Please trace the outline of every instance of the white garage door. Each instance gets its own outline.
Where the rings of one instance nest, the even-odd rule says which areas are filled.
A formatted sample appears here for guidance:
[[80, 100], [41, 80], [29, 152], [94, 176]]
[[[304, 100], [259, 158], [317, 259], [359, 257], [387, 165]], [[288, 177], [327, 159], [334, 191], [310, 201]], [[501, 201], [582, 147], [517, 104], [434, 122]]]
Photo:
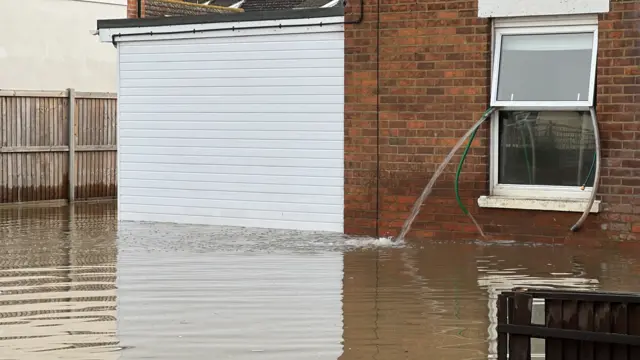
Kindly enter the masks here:
[[125, 42], [119, 44], [119, 216], [121, 220], [152, 221], [308, 230], [343, 231], [344, 137], [344, 32], [315, 33]]

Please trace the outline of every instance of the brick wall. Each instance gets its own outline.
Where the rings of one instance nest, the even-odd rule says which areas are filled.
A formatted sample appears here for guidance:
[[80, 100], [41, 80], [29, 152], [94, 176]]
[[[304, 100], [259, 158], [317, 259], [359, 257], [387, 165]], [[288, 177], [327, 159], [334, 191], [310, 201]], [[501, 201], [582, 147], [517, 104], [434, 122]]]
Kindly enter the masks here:
[[[353, 234], [381, 235], [396, 235], [414, 202], [435, 170], [454, 144], [482, 114], [489, 104], [490, 76], [490, 21], [477, 17], [477, 1], [435, 0], [380, 0], [380, 13], [376, 7], [379, 0], [365, 0], [365, 21], [361, 24], [347, 25], [345, 33], [345, 232]], [[583, 241], [607, 239], [640, 240], [640, 35], [640, 2], [636, 0], [612, 0], [610, 13], [600, 17], [597, 91], [598, 109], [603, 149], [602, 179], [599, 194], [605, 211], [589, 217], [581, 231], [572, 234], [569, 229], [581, 214], [517, 210], [481, 209], [477, 207], [477, 197], [488, 194], [489, 143], [488, 138], [488, 121], [480, 130], [465, 164], [460, 182], [460, 193], [466, 205], [492, 239], [535, 240], [553, 242]], [[408, 238], [459, 239], [478, 239], [475, 227], [457, 206], [454, 194], [454, 176], [460, 153], [447, 168], [423, 207]], [[346, 14], [359, 12], [357, 1], [350, 1]]]
[[[376, 232], [377, 202], [377, 172], [376, 91], [377, 78], [376, 71], [376, 55], [377, 11], [376, 2], [370, 0], [365, 2], [363, 10], [365, 14], [362, 23], [355, 25], [346, 25], [345, 30], [345, 232], [349, 234], [364, 234], [374, 236]], [[355, 1], [349, 1], [345, 10], [345, 18], [355, 20], [361, 10]]]
[[138, 0], [127, 0], [127, 17], [130, 18], [137, 18], [137, 10]]

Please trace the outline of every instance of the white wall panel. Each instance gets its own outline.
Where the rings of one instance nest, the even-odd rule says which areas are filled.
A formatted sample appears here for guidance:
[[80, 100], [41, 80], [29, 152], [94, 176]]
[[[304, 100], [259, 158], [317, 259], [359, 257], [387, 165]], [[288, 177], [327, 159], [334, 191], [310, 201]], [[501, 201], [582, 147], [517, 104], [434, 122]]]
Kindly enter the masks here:
[[343, 231], [344, 183], [344, 32], [330, 29], [326, 32], [145, 41], [130, 41], [119, 43], [119, 212], [121, 220], [135, 220], [309, 230]]

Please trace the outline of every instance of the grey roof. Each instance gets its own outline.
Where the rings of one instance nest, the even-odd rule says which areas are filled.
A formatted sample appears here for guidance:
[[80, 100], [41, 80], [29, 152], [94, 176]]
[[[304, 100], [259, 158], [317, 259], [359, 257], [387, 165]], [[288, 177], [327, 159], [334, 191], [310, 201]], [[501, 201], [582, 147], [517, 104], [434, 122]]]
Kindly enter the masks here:
[[232, 5], [240, 1], [241, 0], [216, 0], [211, 2], [212, 5], [223, 6], [227, 7]]
[[[240, 8], [245, 11], [249, 12], [262, 11], [272, 11], [298, 9], [306, 9], [321, 8], [332, 0], [245, 0]], [[155, 6], [163, 0], [146, 0], [148, 4], [153, 2], [152, 9], [152, 13], [166, 13], [172, 15], [187, 15], [183, 9], [177, 10], [180, 6], [179, 2], [183, 2], [185, 7], [188, 5], [195, 5], [190, 8], [199, 10], [193, 10], [193, 15], [206, 13], [205, 7], [197, 5], [214, 5], [214, 7], [228, 7], [240, 1], [241, 0], [181, 0], [168, 2], [162, 6]], [[216, 12], [214, 9], [207, 12]], [[145, 11], [149, 16], [149, 11]], [[176, 13], [171, 13], [173, 11]]]
[[228, 7], [236, 3], [241, 0], [182, 0], [183, 2], [187, 2], [197, 4], [204, 4], [220, 6]]
[[236, 13], [237, 9], [230, 9], [226, 7], [216, 6], [207, 6], [199, 5], [195, 2], [186, 1], [184, 2], [171, 1], [155, 0], [146, 0], [145, 7], [145, 17], [181, 16], [214, 14], [219, 13]]
[[248, 12], [251, 11], [265, 11], [280, 10], [293, 9], [306, 0], [247, 0], [242, 4], [241, 8]]
[[298, 7], [296, 8], [319, 8], [329, 3], [332, 0], [306, 0], [296, 6]]
[[[231, 24], [228, 29], [232, 29], [234, 23], [246, 21], [264, 21], [269, 20], [302, 19], [341, 16], [344, 14], [344, 9], [340, 6], [337, 7], [293, 10], [293, 9], [274, 11], [266, 11], [262, 12], [258, 11], [246, 12], [224, 13], [217, 13], [193, 16], [150, 17], [147, 18], [107, 19], [97, 21], [97, 29], [144, 27], [172, 25], [186, 25], [210, 23], [226, 23]], [[114, 35], [120, 38], [128, 35]]]

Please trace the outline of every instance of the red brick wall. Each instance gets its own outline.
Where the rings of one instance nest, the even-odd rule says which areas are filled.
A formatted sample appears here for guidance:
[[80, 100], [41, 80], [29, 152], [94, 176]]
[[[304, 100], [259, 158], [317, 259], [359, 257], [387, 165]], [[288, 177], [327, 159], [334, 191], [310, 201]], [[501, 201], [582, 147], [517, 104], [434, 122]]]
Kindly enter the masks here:
[[[378, 0], [365, 0], [365, 19], [362, 24], [346, 25], [345, 37], [345, 231], [350, 234], [384, 235], [397, 235], [415, 200], [435, 170], [454, 144], [489, 106], [490, 74], [490, 21], [477, 17], [477, 1], [435, 0], [380, 0], [380, 13], [376, 7]], [[581, 231], [572, 234], [569, 229], [579, 217], [580, 213], [569, 213], [477, 208], [477, 197], [488, 194], [488, 122], [481, 128], [463, 169], [459, 190], [465, 203], [492, 239], [536, 240], [554, 242], [605, 239], [635, 240], [640, 237], [640, 38], [640, 2], [636, 0], [612, 0], [610, 14], [601, 16], [597, 83], [598, 109], [603, 149], [602, 180], [598, 195], [605, 205], [602, 214], [590, 216]], [[456, 205], [453, 180], [460, 154], [458, 154], [437, 183], [407, 238], [458, 239], [478, 239], [477, 230]], [[359, 12], [357, 1], [349, 1], [347, 15]]]
[[138, 0], [127, 0], [127, 17], [130, 18], [137, 18], [137, 10]]
[[[345, 232], [352, 234], [364, 234], [374, 236], [376, 231], [376, 192], [377, 178], [376, 163], [377, 157], [376, 134], [376, 52], [377, 10], [375, 1], [367, 1], [363, 10], [365, 14], [362, 23], [355, 25], [347, 25], [345, 29]], [[346, 20], [355, 20], [360, 9], [356, 1], [350, 1], [345, 11]]]

